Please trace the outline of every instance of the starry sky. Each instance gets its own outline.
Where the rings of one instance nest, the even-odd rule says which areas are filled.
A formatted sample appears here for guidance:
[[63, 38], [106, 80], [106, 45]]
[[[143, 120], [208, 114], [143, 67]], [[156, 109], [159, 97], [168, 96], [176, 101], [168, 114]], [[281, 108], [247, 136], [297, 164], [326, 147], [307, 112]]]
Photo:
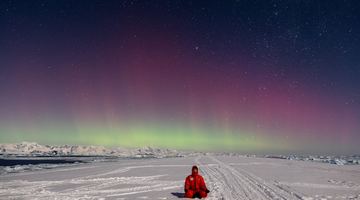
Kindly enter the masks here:
[[290, 0], [184, 1], [173, 0], [163, 1], [96, 1], [92, 0], [16, 1], [2, 0], [0, 4], [0, 143], [31, 141], [47, 144], [84, 144], [133, 147], [148, 146], [167, 148], [219, 151], [309, 153], [360, 153], [360, 5], [358, 1], [339, 0], [331, 1]]

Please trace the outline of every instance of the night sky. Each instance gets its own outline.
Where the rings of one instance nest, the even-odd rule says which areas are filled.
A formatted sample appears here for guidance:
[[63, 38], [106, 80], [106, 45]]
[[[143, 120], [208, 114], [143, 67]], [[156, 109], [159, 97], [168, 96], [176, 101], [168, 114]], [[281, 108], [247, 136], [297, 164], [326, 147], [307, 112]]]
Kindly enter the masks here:
[[93, 1], [89, 0], [67, 1], [2, 1], [0, 3], [0, 143], [30, 141], [48, 144], [85, 144], [128, 147], [149, 146], [180, 149], [213, 150], [249, 152], [326, 153], [360, 153], [360, 1], [324, 1], [308, 0], [270, 1], [266, 0], [232, 1]]

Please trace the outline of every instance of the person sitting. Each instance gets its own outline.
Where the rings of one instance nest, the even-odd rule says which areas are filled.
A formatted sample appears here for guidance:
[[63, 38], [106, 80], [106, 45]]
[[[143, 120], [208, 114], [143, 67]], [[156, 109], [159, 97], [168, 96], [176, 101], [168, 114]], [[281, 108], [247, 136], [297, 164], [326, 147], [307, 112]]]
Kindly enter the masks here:
[[205, 198], [210, 191], [207, 188], [205, 182], [203, 178], [198, 172], [198, 168], [197, 166], [193, 166], [192, 169], [192, 174], [186, 177], [185, 182], [184, 191], [185, 189], [185, 197], [188, 198]]

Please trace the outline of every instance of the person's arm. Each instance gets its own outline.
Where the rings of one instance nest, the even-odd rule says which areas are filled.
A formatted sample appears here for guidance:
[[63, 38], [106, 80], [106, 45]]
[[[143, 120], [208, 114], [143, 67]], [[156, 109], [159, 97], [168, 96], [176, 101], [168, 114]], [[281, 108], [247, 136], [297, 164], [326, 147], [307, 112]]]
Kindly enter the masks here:
[[207, 188], [204, 180], [202, 176], [200, 179], [201, 185], [200, 189], [203, 191], [205, 191], [207, 193], [211, 192], [207, 189]]
[[186, 193], [190, 188], [190, 184], [189, 177], [187, 177], [185, 181], [184, 190]]

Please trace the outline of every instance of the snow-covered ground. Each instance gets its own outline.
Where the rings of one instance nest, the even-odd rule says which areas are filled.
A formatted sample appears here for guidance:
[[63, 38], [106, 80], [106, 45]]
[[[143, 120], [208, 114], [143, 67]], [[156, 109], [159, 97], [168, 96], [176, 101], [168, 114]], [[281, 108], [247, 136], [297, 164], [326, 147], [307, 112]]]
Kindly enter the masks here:
[[200, 156], [153, 159], [122, 159], [115, 162], [94, 162], [58, 168], [10, 174], [0, 176], [0, 199], [177, 199], [182, 198], [184, 179], [190, 172], [192, 164], [199, 165], [200, 172], [204, 177], [210, 191], [208, 199], [250, 199], [254, 200], [271, 199], [360, 199], [360, 165], [354, 165], [339, 166], [321, 163], [263, 158], [251, 158], [243, 156], [228, 156], [198, 155]]

